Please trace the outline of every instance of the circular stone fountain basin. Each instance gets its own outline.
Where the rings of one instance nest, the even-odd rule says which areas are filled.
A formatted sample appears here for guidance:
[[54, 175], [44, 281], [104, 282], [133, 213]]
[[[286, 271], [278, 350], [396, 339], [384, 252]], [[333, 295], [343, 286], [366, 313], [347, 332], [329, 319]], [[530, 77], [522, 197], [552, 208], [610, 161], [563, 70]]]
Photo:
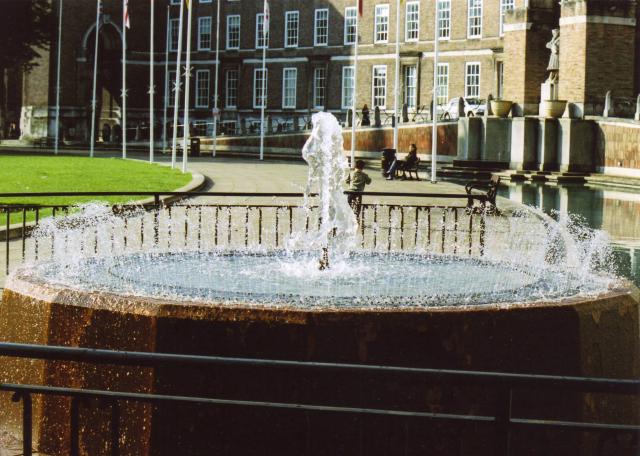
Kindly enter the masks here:
[[[639, 309], [634, 289], [621, 287], [590, 295], [572, 295], [571, 275], [559, 276], [566, 298], [542, 299], [540, 291], [551, 288], [540, 274], [485, 261], [414, 255], [387, 257], [377, 254], [355, 256], [344, 266], [353, 276], [334, 274], [323, 289], [319, 275], [304, 279], [288, 269], [287, 258], [264, 254], [204, 254], [133, 255], [117, 261], [86, 260], [79, 270], [64, 272], [49, 263], [23, 270], [8, 279], [0, 309], [0, 339], [4, 341], [156, 352], [514, 372], [635, 378], [640, 374]], [[219, 366], [210, 369], [169, 366], [154, 369], [9, 359], [0, 366], [3, 381], [169, 394], [413, 410], [460, 410], [475, 414], [492, 401], [490, 397], [428, 386], [416, 377], [397, 379], [325, 374], [316, 372]], [[123, 403], [120, 423], [124, 454], [148, 455], [203, 454], [233, 448], [235, 454], [253, 454], [257, 447], [277, 448], [280, 454], [307, 454], [330, 453], [338, 447], [346, 454], [389, 454], [389, 422], [367, 422], [367, 440], [354, 439], [352, 417], [325, 415], [302, 418], [300, 412], [275, 410], [251, 411], [242, 408], [154, 407]], [[638, 404], [623, 398], [611, 398], [605, 408], [586, 404], [572, 395], [527, 394], [526, 414], [571, 410], [570, 419], [605, 422], [638, 413]], [[34, 419], [38, 448], [51, 454], [68, 454], [67, 441], [58, 437], [68, 432], [70, 402], [53, 397], [34, 402]], [[109, 454], [104, 443], [109, 427], [108, 414], [97, 405], [87, 405], [82, 416], [81, 444], [91, 456]], [[491, 454], [491, 427], [464, 432], [461, 438], [474, 454]], [[413, 448], [429, 447], [430, 434], [417, 425], [408, 437]], [[16, 432], [20, 430], [20, 404], [5, 404], [12, 411]], [[388, 280], [382, 287], [356, 287], [380, 279], [376, 272]], [[273, 290], [264, 289], [265, 276], [283, 287]], [[472, 290], [473, 303], [455, 290]], [[235, 263], [251, 265], [243, 276]], [[518, 304], [506, 303], [507, 296], [524, 300]], [[437, 439], [447, 430], [434, 424]], [[527, 303], [521, 290], [533, 291]], [[189, 272], [177, 271], [178, 259]], [[172, 287], [158, 286], [158, 276]], [[571, 437], [569, 447], [583, 444]], [[316, 300], [333, 304], [325, 306], [313, 305]], [[525, 450], [531, 447], [530, 437], [523, 442]], [[522, 413], [514, 402], [514, 415]], [[121, 266], [129, 260], [134, 267]]]

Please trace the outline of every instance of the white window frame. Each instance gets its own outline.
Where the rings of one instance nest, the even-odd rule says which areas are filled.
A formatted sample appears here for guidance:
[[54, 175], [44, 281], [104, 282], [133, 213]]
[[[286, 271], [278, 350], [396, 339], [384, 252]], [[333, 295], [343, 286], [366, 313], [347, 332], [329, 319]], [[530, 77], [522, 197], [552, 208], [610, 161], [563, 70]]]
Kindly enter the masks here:
[[326, 90], [327, 68], [323, 66], [314, 68], [313, 91], [313, 105], [315, 109], [322, 110], [324, 109], [326, 102]]
[[170, 52], [177, 52], [178, 41], [179, 33], [179, 19], [170, 19], [168, 24], [169, 30], [169, 48]]
[[389, 43], [389, 13], [390, 11], [389, 4], [379, 4], [375, 6], [374, 31], [374, 43]]
[[[212, 17], [208, 16], [198, 17], [198, 41], [197, 46], [199, 51], [204, 51], [211, 50], [212, 34]], [[206, 36], [208, 35], [208, 45], [203, 45], [203, 35]], [[206, 31], [206, 25], [202, 25], [208, 23], [208, 34]]]
[[500, 0], [500, 36], [504, 36], [504, 23], [505, 15], [508, 10], [513, 10], [515, 7], [515, 0]]
[[[211, 79], [209, 70], [197, 70], [196, 75], [195, 88], [196, 86], [195, 95], [195, 108], [209, 108], [210, 88]], [[206, 75], [206, 86], [201, 86], [203, 81], [203, 76]]]
[[[357, 20], [357, 16], [358, 12], [356, 7], [345, 7], [344, 24], [344, 45], [355, 45], [357, 38], [357, 25], [356, 27]], [[353, 35], [349, 34], [349, 29], [353, 29]], [[353, 40], [348, 39], [352, 36]]]
[[[327, 46], [329, 39], [329, 8], [322, 8], [320, 9], [316, 9], [314, 13], [314, 46]], [[318, 33], [321, 28], [319, 23], [324, 20], [326, 24], [324, 28], [324, 33]], [[324, 14], [324, 18], [318, 16]], [[322, 40], [318, 39], [322, 37]]]
[[[377, 106], [381, 109], [386, 109], [387, 93], [387, 65], [374, 65], [372, 68], [372, 101], [371, 106], [373, 110]], [[377, 81], [380, 76], [377, 76], [378, 71], [383, 71], [384, 81], [384, 85], [376, 85]], [[384, 99], [383, 104], [377, 104], [378, 99]]]
[[[420, 22], [420, 1], [411, 1], [406, 3], [405, 12], [405, 42], [416, 42], [419, 40]], [[410, 11], [410, 8], [415, 8], [415, 11]], [[410, 36], [410, 34], [415, 34], [415, 36]]]
[[[417, 98], [418, 78], [417, 65], [406, 65], [403, 69], [404, 90], [403, 99], [403, 103], [407, 105], [407, 108], [411, 110], [415, 110], [417, 106]], [[412, 75], [409, 73], [413, 73]]]
[[468, 18], [467, 23], [467, 39], [482, 38], [482, 24], [483, 4], [483, 0], [467, 0], [467, 14]]
[[[293, 67], [284, 67], [282, 75], [282, 109], [295, 109], [297, 101], [297, 68]], [[288, 90], [293, 90], [292, 95], [289, 94]], [[292, 83], [292, 87], [288, 85]]]
[[265, 68], [263, 76], [265, 79], [264, 90], [265, 88], [264, 95], [262, 92], [262, 84], [258, 85], [258, 74], [263, 72], [263, 68], [254, 68], [253, 95], [253, 106], [255, 110], [263, 107], [258, 100], [259, 95], [262, 95], [261, 99], [266, 109], [268, 94], [268, 68]]
[[438, 32], [439, 40], [450, 40], [451, 32], [451, 0], [438, 0]]
[[[264, 13], [256, 13], [255, 42], [255, 49], [262, 49], [267, 48], [268, 50], [269, 44], [269, 29], [264, 30], [264, 37], [260, 30], [261, 28], [264, 29]], [[269, 21], [269, 27], [271, 22]], [[262, 40], [263, 42], [261, 46]]]
[[448, 104], [449, 88], [449, 63], [439, 63], [437, 71], [436, 98], [436, 104], [439, 106]]
[[299, 27], [300, 23], [299, 16], [300, 18], [299, 11], [285, 11], [285, 23], [284, 44], [285, 48], [294, 48], [298, 47], [299, 37]]
[[[238, 94], [239, 74], [239, 70], [234, 68], [226, 70], [225, 77], [225, 107], [231, 109], [237, 108]], [[230, 77], [232, 75], [235, 77]]]
[[[241, 15], [229, 15], [226, 19], [226, 49], [231, 50], [238, 49], [240, 48], [241, 26]], [[237, 37], [232, 35], [232, 26], [235, 30], [236, 25], [231, 22], [237, 19]]]
[[[342, 69], [342, 80], [341, 101], [341, 105], [342, 109], [351, 109], [353, 106], [353, 97], [356, 96], [355, 91], [354, 83], [355, 79], [355, 66], [344, 66]], [[345, 82], [350, 79], [351, 100], [347, 101], [346, 92], [348, 88]], [[350, 71], [352, 75], [348, 78], [346, 78], [346, 74]]]
[[[480, 98], [481, 71], [481, 62], [466, 62], [465, 67], [465, 89], [464, 93], [465, 98]], [[477, 66], [477, 74], [470, 74], [469, 69]], [[477, 84], [470, 84], [470, 80], [471, 76], [477, 78]], [[470, 93], [470, 89], [477, 86], [477, 93]]]

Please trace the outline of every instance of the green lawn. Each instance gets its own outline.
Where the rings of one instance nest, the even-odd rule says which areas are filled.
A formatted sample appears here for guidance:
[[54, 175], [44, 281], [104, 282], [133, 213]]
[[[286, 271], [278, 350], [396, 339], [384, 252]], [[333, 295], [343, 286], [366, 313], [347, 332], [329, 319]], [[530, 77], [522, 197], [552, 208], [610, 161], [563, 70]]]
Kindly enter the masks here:
[[[0, 193], [17, 192], [53, 192], [170, 191], [180, 188], [191, 180], [191, 175], [160, 165], [114, 158], [97, 158], [62, 156], [46, 156], [0, 155]], [[4, 198], [0, 197], [0, 204], [5, 203], [37, 204], [44, 205], [66, 205], [98, 200], [116, 203], [142, 199], [142, 197], [130, 196], [94, 197]], [[12, 214], [10, 223], [19, 223], [22, 219], [21, 214]], [[6, 216], [0, 213], [0, 226], [5, 227]], [[32, 220], [36, 214], [28, 212], [26, 220]], [[51, 213], [49, 211], [42, 211], [41, 217]]]

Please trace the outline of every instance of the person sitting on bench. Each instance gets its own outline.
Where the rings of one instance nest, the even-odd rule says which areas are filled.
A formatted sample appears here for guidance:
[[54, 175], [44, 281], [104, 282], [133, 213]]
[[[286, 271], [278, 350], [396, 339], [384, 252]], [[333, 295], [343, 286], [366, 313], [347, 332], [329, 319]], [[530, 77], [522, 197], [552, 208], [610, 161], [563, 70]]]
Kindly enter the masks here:
[[410, 144], [410, 150], [408, 154], [400, 165], [401, 165], [399, 169], [403, 171], [402, 180], [406, 179], [406, 172], [412, 170], [416, 169], [416, 177], [417, 175], [417, 164], [419, 163], [419, 159], [417, 155], [417, 147], [415, 143]]

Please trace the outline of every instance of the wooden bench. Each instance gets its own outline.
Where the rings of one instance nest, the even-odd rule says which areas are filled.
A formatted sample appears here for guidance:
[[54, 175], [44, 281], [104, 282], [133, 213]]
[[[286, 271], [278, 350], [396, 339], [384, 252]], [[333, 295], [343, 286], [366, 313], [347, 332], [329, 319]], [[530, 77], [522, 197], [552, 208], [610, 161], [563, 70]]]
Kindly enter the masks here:
[[401, 171], [403, 172], [403, 178], [408, 172], [408, 179], [413, 179], [412, 174], [413, 172], [415, 175], [415, 179], [419, 181], [420, 179], [418, 173], [418, 171], [420, 163], [420, 159], [418, 156], [417, 159], [413, 166], [407, 167], [406, 166], [404, 161], [403, 164], [402, 169], [400, 169], [400, 166], [396, 171], [396, 175]]
[[475, 198], [468, 198], [467, 211], [473, 213], [485, 213], [497, 215], [499, 212], [496, 205], [497, 190], [500, 182], [500, 177], [494, 175], [489, 181], [481, 181], [477, 180], [468, 182], [465, 186], [466, 195], [472, 195], [474, 190], [486, 190], [486, 199], [477, 204]]

